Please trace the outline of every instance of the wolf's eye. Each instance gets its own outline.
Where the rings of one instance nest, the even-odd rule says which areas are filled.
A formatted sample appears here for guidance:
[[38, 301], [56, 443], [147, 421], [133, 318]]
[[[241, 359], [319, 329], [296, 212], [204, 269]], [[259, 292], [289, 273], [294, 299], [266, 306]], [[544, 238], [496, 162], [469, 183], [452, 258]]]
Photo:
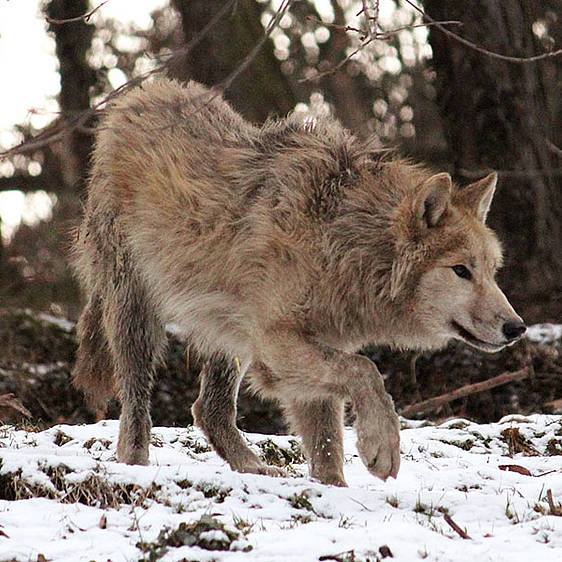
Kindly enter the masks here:
[[456, 266], [452, 266], [452, 268], [456, 275], [463, 279], [470, 280], [472, 279], [472, 275], [470, 271], [466, 266], [462, 265], [454, 265]]

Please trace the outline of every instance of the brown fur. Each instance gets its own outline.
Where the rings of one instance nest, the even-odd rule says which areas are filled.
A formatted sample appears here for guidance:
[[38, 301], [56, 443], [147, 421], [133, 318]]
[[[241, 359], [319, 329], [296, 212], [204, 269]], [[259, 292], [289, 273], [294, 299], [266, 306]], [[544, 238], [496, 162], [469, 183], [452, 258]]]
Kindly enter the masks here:
[[[149, 401], [154, 366], [164, 347], [166, 321], [178, 323], [198, 349], [212, 358], [202, 373], [201, 394], [193, 408], [194, 417], [216, 449], [236, 470], [276, 474], [249, 450], [234, 424], [239, 381], [245, 373], [256, 390], [282, 402], [294, 430], [301, 434], [313, 477], [343, 486], [342, 403], [350, 398], [357, 413], [358, 451], [370, 471], [381, 478], [396, 476], [399, 465], [399, 427], [392, 401], [373, 362], [352, 352], [368, 342], [420, 349], [437, 348], [454, 336], [488, 350], [497, 350], [517, 337], [523, 326], [492, 278], [502, 256], [498, 242], [483, 222], [495, 188], [495, 175], [459, 191], [447, 174], [433, 174], [421, 167], [384, 156], [328, 119], [302, 125], [295, 117], [255, 127], [236, 114], [223, 99], [194, 82], [184, 86], [162, 78], [116, 99], [99, 128], [85, 216], [75, 248], [76, 264], [88, 301], [79, 324], [80, 346], [74, 380], [99, 407], [111, 394], [114, 379], [122, 406], [118, 459], [126, 463], [148, 463]], [[469, 267], [473, 280], [461, 279], [452, 267], [460, 264]], [[510, 322], [510, 339], [503, 335]]]

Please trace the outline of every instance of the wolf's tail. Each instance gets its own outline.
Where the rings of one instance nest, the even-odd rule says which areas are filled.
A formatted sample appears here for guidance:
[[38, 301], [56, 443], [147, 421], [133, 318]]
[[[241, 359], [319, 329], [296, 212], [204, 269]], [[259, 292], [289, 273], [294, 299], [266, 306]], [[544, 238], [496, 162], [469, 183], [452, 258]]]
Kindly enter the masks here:
[[77, 333], [79, 344], [75, 366], [72, 374], [74, 386], [83, 392], [88, 403], [97, 411], [105, 409], [109, 400], [115, 396], [114, 377], [114, 367], [102, 320], [102, 307], [101, 298], [96, 295], [91, 295], [88, 302], [81, 315], [77, 325]]

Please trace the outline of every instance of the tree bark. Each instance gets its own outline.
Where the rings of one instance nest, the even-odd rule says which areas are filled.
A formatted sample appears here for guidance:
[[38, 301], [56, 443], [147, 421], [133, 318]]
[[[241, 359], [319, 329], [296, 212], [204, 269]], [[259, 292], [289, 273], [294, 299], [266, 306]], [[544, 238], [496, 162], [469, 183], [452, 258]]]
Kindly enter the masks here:
[[[226, 14], [182, 61], [171, 69], [171, 75], [182, 80], [193, 79], [209, 86], [217, 85], [237, 69], [241, 62], [263, 35], [264, 29], [261, 23], [262, 7], [254, 0], [240, 0], [235, 3], [232, 11]], [[280, 63], [274, 55], [272, 42], [268, 40], [249, 67], [225, 92], [225, 98], [248, 119], [255, 122], [262, 122], [272, 114], [284, 115], [295, 107], [296, 96], [287, 78], [281, 70]], [[224, 5], [226, 0], [173, 0], [173, 5], [180, 15], [185, 43], [192, 40]]]
[[[358, 76], [354, 77], [349, 74], [347, 64], [344, 67], [328, 74], [321, 79], [320, 83], [326, 94], [326, 100], [332, 104], [336, 116], [343, 125], [356, 133], [366, 135], [370, 132], [368, 128], [369, 119], [373, 117], [372, 105], [375, 93], [367, 80]], [[334, 26], [330, 31], [330, 40], [320, 47], [322, 64], [326, 64], [328, 68], [335, 68], [341, 61], [347, 57], [347, 49], [350, 45], [349, 35], [345, 28], [347, 24], [344, 11], [338, 0], [331, 0], [331, 4], [334, 11]]]
[[[457, 176], [466, 181], [491, 169], [500, 170], [500, 182], [489, 220], [490, 225], [498, 231], [505, 245], [506, 265], [501, 281], [517, 307], [529, 316], [528, 320], [555, 320], [561, 309], [562, 272], [562, 206], [560, 198], [560, 156], [552, 147], [555, 130], [556, 115], [560, 113], [560, 97], [556, 92], [554, 62], [547, 60], [523, 64], [516, 64], [485, 55], [455, 41], [433, 26], [429, 35], [433, 53], [433, 64], [437, 74], [438, 101], [445, 124], [450, 154]], [[469, 0], [462, 2], [443, 2], [439, 0], [424, 0], [424, 6], [429, 16], [435, 20], [461, 20], [463, 37], [491, 51], [518, 57], [528, 57], [544, 51], [532, 30], [533, 23], [543, 15], [544, 7], [532, 0]]]
[[[90, 109], [90, 89], [95, 85], [96, 79], [95, 72], [89, 65], [86, 58], [87, 52], [91, 45], [95, 27], [81, 20], [80, 21], [57, 24], [53, 23], [49, 24], [49, 30], [54, 33], [56, 45], [56, 53], [59, 63], [59, 70], [61, 85], [61, 91], [59, 95], [59, 103], [63, 119], [71, 121], [84, 111]], [[67, 163], [65, 181], [69, 189], [73, 189], [82, 183], [86, 177], [93, 139], [91, 134], [82, 130], [75, 130], [70, 133], [69, 138], [71, 162]], [[90, 8], [89, 0], [52, 0], [45, 6], [45, 12], [51, 19], [64, 20], [80, 16], [87, 13]]]

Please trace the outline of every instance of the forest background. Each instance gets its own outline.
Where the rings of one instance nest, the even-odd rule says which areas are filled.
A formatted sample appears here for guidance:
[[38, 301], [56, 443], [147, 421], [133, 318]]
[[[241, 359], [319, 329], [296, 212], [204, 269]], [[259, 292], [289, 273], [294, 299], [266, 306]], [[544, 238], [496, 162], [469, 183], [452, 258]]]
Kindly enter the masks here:
[[[4, 224], [0, 246], [0, 308], [5, 311], [29, 308], [72, 319], [77, 317], [81, 304], [77, 286], [68, 264], [68, 249], [72, 233], [80, 219], [95, 125], [105, 99], [159, 71], [180, 80], [194, 79], [219, 89], [238, 111], [255, 123], [296, 110], [316, 115], [330, 112], [357, 135], [376, 135], [382, 145], [397, 147], [401, 154], [448, 172], [462, 185], [497, 169], [500, 185], [488, 220], [505, 245], [506, 263], [499, 277], [506, 294], [528, 323], [559, 322], [562, 317], [562, 89], [562, 26], [559, 0], [469, 0], [461, 2], [390, 0], [171, 0], [135, 22], [109, 17], [107, 7], [122, 0], [99, 3], [82, 0], [52, 0], [38, 3], [44, 27], [53, 41], [60, 86], [43, 108], [31, 108], [26, 119], [0, 137], [0, 208], [10, 200], [1, 193], [24, 193], [28, 203], [42, 203], [43, 214], [11, 228]], [[498, 372], [518, 370], [533, 352], [519, 347], [502, 357], [500, 366], [467, 369], [467, 384]], [[441, 375], [427, 379], [419, 398], [446, 390], [453, 377], [451, 363], [458, 360], [455, 349], [440, 357]], [[4, 312], [4, 341], [13, 343], [18, 320]], [[395, 378], [389, 385], [399, 390], [417, 382], [406, 374]], [[3, 87], [18, 93], [18, 76], [5, 76]], [[460, 409], [466, 412], [482, 410], [481, 399], [471, 405], [465, 400]], [[532, 407], [562, 396], [553, 388], [550, 395], [537, 398]], [[485, 402], [494, 404], [488, 417], [497, 417], [497, 399]], [[6, 14], [15, 3], [2, 0]], [[383, 364], [386, 351], [374, 350]], [[541, 368], [530, 360], [535, 373]]]

